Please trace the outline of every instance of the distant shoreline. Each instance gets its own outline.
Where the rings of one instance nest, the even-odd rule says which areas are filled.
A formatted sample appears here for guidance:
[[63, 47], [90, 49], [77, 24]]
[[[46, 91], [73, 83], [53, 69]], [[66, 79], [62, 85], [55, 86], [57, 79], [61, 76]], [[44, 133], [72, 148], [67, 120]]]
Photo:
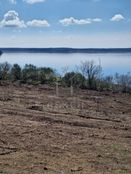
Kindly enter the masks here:
[[60, 54], [65, 53], [131, 53], [131, 48], [64, 48], [61, 47], [57, 48], [0, 48], [0, 50], [4, 53], [62, 53]]

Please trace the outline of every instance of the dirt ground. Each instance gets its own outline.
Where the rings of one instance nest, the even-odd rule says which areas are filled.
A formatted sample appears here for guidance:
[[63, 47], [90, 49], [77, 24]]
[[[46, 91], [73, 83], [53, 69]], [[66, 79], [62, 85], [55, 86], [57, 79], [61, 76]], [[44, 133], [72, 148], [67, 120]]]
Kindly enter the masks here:
[[35, 87], [31, 86], [17, 86], [11, 85], [9, 86], [0, 86], [0, 173], [5, 174], [131, 174], [131, 95], [125, 94], [114, 94], [110, 92], [100, 92], [85, 90], [74, 90], [74, 95], [71, 97], [69, 88], [59, 88], [59, 96], [55, 96], [55, 89], [50, 87], [44, 86]]

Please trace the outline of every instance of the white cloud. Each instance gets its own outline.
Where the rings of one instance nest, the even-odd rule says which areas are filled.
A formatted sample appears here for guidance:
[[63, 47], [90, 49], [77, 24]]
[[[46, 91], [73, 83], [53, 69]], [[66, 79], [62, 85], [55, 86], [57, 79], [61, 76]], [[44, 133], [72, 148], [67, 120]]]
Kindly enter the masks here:
[[45, 0], [22, 0], [29, 4], [33, 4], [43, 2], [45, 2]]
[[125, 19], [123, 15], [119, 14], [114, 15], [110, 20], [113, 21], [117, 21], [117, 22]]
[[72, 17], [68, 18], [65, 18], [59, 21], [62, 25], [66, 26], [73, 25], [82, 25], [89, 24], [92, 22], [90, 20], [86, 19], [81, 19], [79, 20]]
[[91, 20], [94, 22], [102, 22], [102, 19], [100, 18], [95, 18]]
[[59, 21], [62, 25], [66, 26], [73, 25], [82, 25], [91, 24], [93, 22], [100, 22], [103, 20], [99, 18], [92, 19], [88, 18], [86, 19], [76, 19], [72, 17], [68, 18], [65, 18]]
[[21, 28], [26, 27], [26, 26], [23, 20], [20, 20], [18, 13], [15, 11], [9, 11], [4, 15], [4, 19], [0, 22], [0, 26], [5, 27], [17, 27]]
[[47, 22], [49, 21], [43, 20], [39, 20], [33, 19], [35, 20], [29, 21], [27, 22], [27, 26], [32, 27], [49, 27], [51, 25]]
[[28, 26], [29, 27], [48, 27], [51, 25], [47, 22], [49, 21], [43, 20], [37, 20], [35, 19], [31, 21], [29, 21], [26, 23], [22, 20], [20, 20], [19, 15], [16, 11], [9, 11], [4, 15], [4, 19], [0, 22], [0, 27], [10, 27], [19, 28], [23, 28]]
[[9, 0], [11, 3], [16, 4], [16, 1], [18, 0]]

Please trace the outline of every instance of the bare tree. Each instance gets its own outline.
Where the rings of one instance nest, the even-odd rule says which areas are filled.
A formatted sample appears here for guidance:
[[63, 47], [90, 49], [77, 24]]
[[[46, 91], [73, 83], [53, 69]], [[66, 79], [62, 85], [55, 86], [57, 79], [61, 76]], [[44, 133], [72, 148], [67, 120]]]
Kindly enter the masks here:
[[95, 65], [94, 61], [84, 61], [86, 62], [81, 62], [80, 69], [82, 73], [85, 77], [87, 81], [87, 86], [88, 84], [89, 89], [95, 89], [97, 84], [97, 80], [99, 79], [101, 71], [102, 71], [102, 69], [100, 65]]
[[11, 69], [11, 65], [9, 63], [5, 62], [6, 63], [1, 63], [0, 66], [0, 76], [1, 80], [8, 80], [10, 71]]
[[126, 74], [119, 75], [117, 72], [115, 75], [115, 80], [118, 86], [120, 86], [120, 88], [121, 88], [123, 92], [127, 92], [127, 89], [131, 87], [131, 75], [129, 72]]
[[69, 66], [67, 65], [61, 68], [62, 76], [63, 77], [69, 70]]

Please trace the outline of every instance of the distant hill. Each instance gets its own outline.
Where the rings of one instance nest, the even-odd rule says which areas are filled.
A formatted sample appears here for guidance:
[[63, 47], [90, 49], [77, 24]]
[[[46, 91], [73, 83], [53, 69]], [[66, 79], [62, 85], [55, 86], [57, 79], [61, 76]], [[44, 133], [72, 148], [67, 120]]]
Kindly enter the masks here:
[[23, 53], [21, 52], [26, 53], [129, 53], [127, 52], [131, 53], [131, 48], [0, 48], [1, 51], [5, 53]]

